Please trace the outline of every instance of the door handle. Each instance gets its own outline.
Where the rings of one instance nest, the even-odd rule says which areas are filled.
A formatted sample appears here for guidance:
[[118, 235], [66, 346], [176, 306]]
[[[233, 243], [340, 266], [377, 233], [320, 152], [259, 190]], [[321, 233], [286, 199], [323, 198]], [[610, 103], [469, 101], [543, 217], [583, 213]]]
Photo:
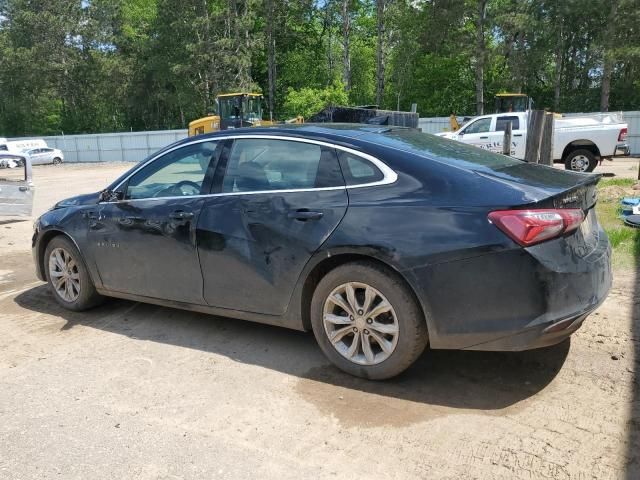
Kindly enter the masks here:
[[25, 192], [29, 190], [29, 187], [25, 186], [20, 186], [18, 191]]
[[318, 220], [323, 217], [323, 212], [314, 211], [310, 211], [306, 209], [299, 209], [288, 214], [288, 218], [299, 220], [299, 221]]
[[512, 136], [517, 137], [521, 137], [524, 135], [520, 134], [515, 134]]
[[171, 213], [170, 213], [169, 217], [176, 220], [189, 220], [193, 218], [194, 217], [194, 213], [185, 211], [178, 210]]
[[487, 139], [490, 137], [486, 136], [480, 136], [480, 139]]

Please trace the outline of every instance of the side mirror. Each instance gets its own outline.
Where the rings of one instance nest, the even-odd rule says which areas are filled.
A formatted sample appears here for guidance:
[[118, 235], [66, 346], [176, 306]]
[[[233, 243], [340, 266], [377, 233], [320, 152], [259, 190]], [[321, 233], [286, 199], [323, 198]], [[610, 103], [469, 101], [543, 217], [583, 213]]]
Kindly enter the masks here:
[[113, 202], [125, 199], [124, 198], [124, 193], [119, 191], [114, 191], [106, 189], [102, 191], [101, 190], [99, 198], [99, 202]]

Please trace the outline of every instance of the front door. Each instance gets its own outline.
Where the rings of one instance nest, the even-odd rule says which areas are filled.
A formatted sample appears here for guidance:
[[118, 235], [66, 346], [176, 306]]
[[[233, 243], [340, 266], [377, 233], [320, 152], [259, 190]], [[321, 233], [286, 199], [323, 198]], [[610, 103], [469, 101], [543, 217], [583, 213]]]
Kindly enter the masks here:
[[204, 200], [202, 194], [208, 192], [220, 149], [215, 141], [207, 141], [182, 146], [159, 157], [136, 172], [122, 185], [115, 190], [123, 199], [99, 204], [87, 214], [89, 244], [104, 288], [118, 292], [189, 303], [203, 304], [202, 289], [202, 279], [196, 246], [195, 228]]
[[219, 193], [206, 198], [198, 223], [198, 245], [204, 283], [204, 298], [210, 306], [276, 315], [284, 314], [297, 281], [306, 263], [339, 224], [347, 209], [348, 199], [335, 149], [301, 141], [258, 138], [236, 139], [227, 160], [226, 171]]
[[31, 169], [31, 164], [28, 158], [9, 154], [2, 154], [0, 157], [0, 216], [30, 216], [32, 212], [34, 188], [32, 184]]
[[492, 117], [484, 117], [473, 121], [462, 128], [458, 134], [458, 140], [465, 143], [484, 149], [491, 150], [492, 139], [490, 138], [490, 134], [492, 121]]

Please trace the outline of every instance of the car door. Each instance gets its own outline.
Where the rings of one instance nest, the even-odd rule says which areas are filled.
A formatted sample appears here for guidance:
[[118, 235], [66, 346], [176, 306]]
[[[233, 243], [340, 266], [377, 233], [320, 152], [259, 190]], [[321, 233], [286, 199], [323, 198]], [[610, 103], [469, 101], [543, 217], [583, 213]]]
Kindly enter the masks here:
[[285, 313], [293, 290], [304, 266], [313, 254], [331, 234], [346, 213], [348, 198], [335, 150], [332, 146], [296, 139], [240, 138], [235, 140], [230, 154], [225, 159], [223, 168], [224, 174], [216, 188], [219, 193], [206, 197], [198, 223], [198, 248], [204, 282], [204, 298], [209, 305], [223, 308], [277, 315]]
[[7, 167], [0, 169], [0, 216], [30, 216], [32, 212], [34, 189], [32, 181], [31, 164], [28, 157], [4, 154], [0, 156], [0, 162]]
[[492, 124], [492, 117], [481, 117], [464, 126], [458, 133], [458, 140], [468, 144], [476, 146], [480, 148], [487, 149], [491, 149], [491, 142], [490, 135]]
[[512, 134], [510, 156], [521, 159], [524, 159], [525, 154], [526, 132], [521, 124], [520, 117], [516, 115], [502, 115], [496, 117], [494, 132], [492, 132], [492, 142], [498, 146], [492, 150], [498, 153], [502, 153], [502, 145], [504, 138], [504, 132], [508, 123], [511, 123], [512, 127]]
[[219, 144], [214, 141], [199, 141], [172, 150], [158, 157], [135, 172], [112, 193], [110, 201], [102, 202], [86, 213], [89, 247], [104, 288], [109, 290], [143, 296], [203, 305], [202, 280], [196, 245], [196, 226], [204, 200], [203, 193], [208, 192], [219, 153]]
[[33, 149], [27, 152], [28, 155], [31, 159], [32, 165], [42, 165], [46, 163], [44, 160], [44, 156], [42, 152], [42, 149], [38, 148], [37, 149]]
[[49, 164], [53, 163], [53, 149], [49, 148], [42, 148], [41, 151], [41, 160], [43, 164]]

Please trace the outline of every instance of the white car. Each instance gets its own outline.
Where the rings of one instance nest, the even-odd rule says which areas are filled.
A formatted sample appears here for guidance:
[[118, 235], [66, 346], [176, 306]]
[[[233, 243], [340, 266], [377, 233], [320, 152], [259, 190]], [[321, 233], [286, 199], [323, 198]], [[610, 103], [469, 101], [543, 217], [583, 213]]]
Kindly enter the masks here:
[[[615, 114], [577, 115], [564, 116], [554, 120], [553, 156], [554, 162], [563, 163], [566, 169], [582, 172], [591, 172], [602, 158], [608, 158], [617, 154], [619, 150], [626, 148], [627, 125]], [[505, 128], [508, 123], [512, 123], [512, 135], [511, 156], [520, 159], [524, 159], [527, 133], [528, 114], [524, 111], [480, 116], [472, 119], [456, 132], [444, 132], [436, 135], [456, 140], [498, 153], [502, 153], [502, 144]]]
[[57, 165], [61, 164], [64, 160], [64, 156], [62, 151], [58, 149], [47, 147], [42, 147], [40, 148], [36, 148], [25, 150], [24, 154], [29, 156], [32, 165], [39, 165], [50, 164]]

